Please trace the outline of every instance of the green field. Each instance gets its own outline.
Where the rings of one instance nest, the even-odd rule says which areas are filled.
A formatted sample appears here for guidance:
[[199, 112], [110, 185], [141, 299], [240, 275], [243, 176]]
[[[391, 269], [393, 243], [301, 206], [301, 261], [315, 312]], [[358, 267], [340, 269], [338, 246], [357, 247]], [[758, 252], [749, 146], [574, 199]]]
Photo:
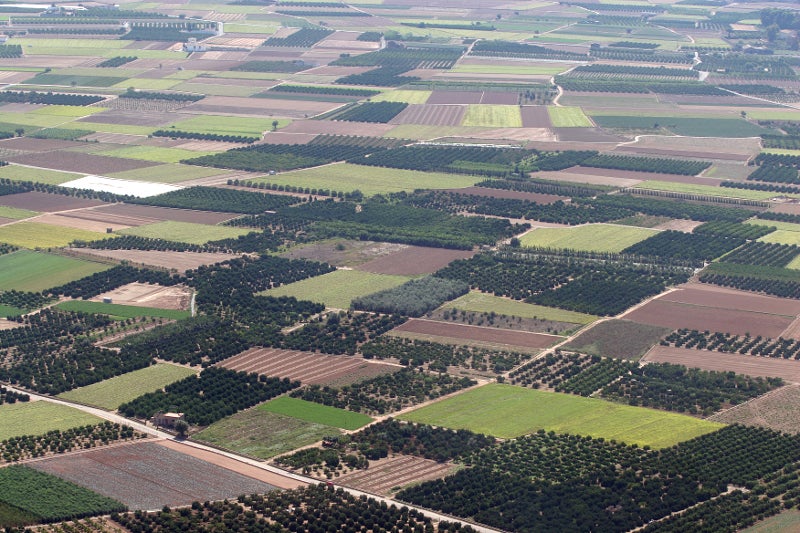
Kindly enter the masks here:
[[326, 425], [308, 422], [295, 418], [281, 415], [267, 411], [263, 404], [255, 408], [243, 411], [215, 423], [191, 437], [195, 440], [202, 441], [241, 453], [264, 459], [270, 458], [290, 451], [302, 446], [306, 446], [319, 442], [325, 437], [339, 434], [342, 430]]
[[[177, 163], [183, 160], [212, 154], [217, 152], [210, 152], [194, 151], [177, 148], [172, 148], [152, 146], [129, 146], [127, 147], [98, 152], [98, 154], [106, 156], [115, 157], [144, 160], [168, 164], [169, 163]], [[222, 146], [219, 150], [222, 151]]]
[[774, 516], [765, 519], [746, 529], [742, 530], [742, 533], [792, 533], [800, 531], [800, 512], [795, 508], [790, 510], [786, 510]]
[[13, 306], [0, 304], [0, 317], [18, 316], [25, 313], [27, 311]]
[[328, 189], [346, 192], [359, 190], [367, 196], [403, 191], [410, 192], [416, 189], [444, 189], [469, 187], [480, 181], [480, 177], [476, 177], [463, 175], [365, 166], [346, 163], [341, 163], [291, 172], [285, 172], [255, 180], [257, 182], [274, 183], [280, 185], [293, 185], [307, 188]]
[[145, 78], [129, 78], [113, 85], [113, 87], [124, 89], [133, 88], [140, 90], [165, 90], [170, 89], [182, 83], [180, 80], [160, 78], [161, 79]]
[[504, 65], [496, 65], [490, 63], [486, 64], [479, 64], [457, 65], [449, 72], [466, 73], [489, 74], [512, 75], [554, 75], [566, 70], [570, 67], [556, 63], [530, 66], [522, 63], [518, 66]]
[[126, 171], [106, 174], [109, 177], [113, 177], [121, 179], [165, 183], [177, 183], [188, 180], [224, 174], [227, 171], [219, 169], [178, 164], [166, 164], [164, 165], [154, 166]]
[[72, 300], [58, 304], [57, 308], [68, 311], [77, 311], [96, 314], [105, 314], [118, 319], [124, 319], [138, 317], [153, 317], [179, 320], [191, 316], [189, 311], [180, 310], [164, 309], [107, 303], [82, 300]]
[[[268, 119], [241, 117], [203, 115], [174, 123], [170, 127], [174, 126], [175, 129], [189, 132], [223, 134], [253, 136], [260, 136], [264, 132], [272, 130], [272, 123], [274, 119]], [[287, 119], [278, 119], [279, 123], [279, 128], [287, 125], [290, 121]]]
[[543, 391], [502, 384], [488, 384], [427, 406], [400, 417], [401, 419], [457, 429], [466, 429], [503, 438], [512, 438], [542, 430], [611, 439], [629, 444], [648, 445], [655, 448], [667, 447], [723, 427], [723, 425], [673, 413], [629, 406], [597, 399]]
[[176, 365], [164, 363], [160, 363], [149, 367], [111, 378], [101, 382], [79, 388], [60, 394], [60, 398], [70, 401], [97, 406], [109, 410], [116, 410], [120, 405], [147, 393], [157, 391], [172, 383], [197, 373], [198, 370]]
[[99, 107], [74, 106], [66, 105], [48, 105], [44, 107], [31, 112], [38, 115], [45, 115], [69, 118], [79, 118], [109, 110], [107, 108]]
[[800, 224], [791, 223], [789, 222], [777, 221], [762, 219], [749, 219], [745, 223], [754, 225], [770, 227], [774, 227], [779, 230], [790, 232], [800, 232]]
[[102, 421], [98, 418], [74, 408], [45, 401], [31, 401], [0, 405], [0, 441], [13, 437], [28, 435], [39, 435], [54, 430], [63, 430], [86, 425], [96, 424]]
[[[659, 181], [657, 180], [647, 180], [635, 186], [636, 188], [677, 192], [701, 195], [748, 199], [755, 200], [766, 200], [775, 196], [777, 193], [766, 191], [761, 191], [723, 187]], [[790, 198], [798, 195], [789, 194]]]
[[421, 125], [406, 124], [399, 125], [387, 132], [384, 137], [392, 138], [422, 140], [436, 139], [442, 137], [451, 137], [462, 136], [469, 137], [470, 133], [477, 133], [485, 131], [491, 128], [477, 127], [451, 126]]
[[310, 278], [265, 291], [259, 294], [277, 297], [284, 296], [292, 296], [300, 300], [308, 300], [325, 304], [328, 308], [343, 309], [348, 309], [353, 298], [398, 286], [408, 281], [409, 277], [377, 274], [353, 270], [338, 270], [324, 275]]
[[569, 249], [583, 251], [608, 252], [617, 253], [630, 246], [648, 238], [659, 232], [654, 230], [632, 226], [625, 226], [606, 224], [590, 224], [581, 226], [566, 228], [538, 228], [525, 234], [520, 240], [523, 246]]
[[32, 249], [41, 249], [65, 246], [76, 240], [89, 241], [105, 238], [105, 234], [66, 227], [60, 227], [34, 222], [22, 222], [0, 227], [0, 241], [20, 247]]
[[595, 112], [591, 113], [594, 122], [599, 126], [613, 129], [654, 130], [665, 129], [672, 133], [679, 135], [702, 137], [715, 137], [732, 138], [757, 136], [771, 131], [741, 119], [731, 118], [686, 117], [662, 116], [647, 116], [643, 114], [635, 116], [623, 116], [622, 113], [613, 116], [601, 115]]
[[223, 226], [219, 226], [171, 221], [166, 221], [127, 229], [120, 231], [121, 234], [138, 236], [150, 238], [156, 238], [193, 244], [202, 244], [211, 241], [237, 237], [248, 233], [252, 230]]
[[421, 90], [393, 90], [371, 97], [370, 100], [374, 102], [387, 101], [398, 102], [402, 102], [410, 104], [425, 104], [433, 91]]
[[0, 256], [0, 290], [39, 291], [82, 278], [91, 274], [109, 269], [108, 265], [43, 253], [21, 250], [16, 252]]
[[[250, 86], [243, 86], [219, 84], [213, 84], [213, 79], [208, 77], [208, 83], [195, 83], [183, 82], [173, 86], [172, 90], [196, 93], [211, 96], [248, 97], [262, 90], [262, 87]], [[169, 80], [160, 80], [163, 81], [171, 81]]]
[[10, 207], [4, 206], [0, 206], [0, 217], [12, 219], [19, 220], [31, 217], [37, 215], [38, 213], [34, 211], [30, 211], [25, 209], [21, 209]]
[[580, 107], [571, 107], [561, 106], [563, 107], [548, 106], [547, 109], [553, 127], [593, 127], [594, 125], [590, 119], [586, 116]]
[[472, 291], [465, 295], [446, 303], [442, 307], [482, 313], [494, 313], [525, 318], [537, 318], [546, 320], [579, 324], [585, 324], [595, 321], [598, 317], [591, 315], [526, 303], [476, 291]]
[[473, 104], [468, 106], [462, 122], [462, 126], [473, 126], [497, 128], [513, 128], [522, 127], [522, 119], [519, 106], [509, 105]]
[[41, 85], [68, 86], [77, 86], [81, 87], [85, 86], [96, 87], [109, 87], [117, 84], [126, 81], [126, 77], [102, 76], [64, 75], [48, 73], [42, 73], [36, 75], [30, 82]]
[[758, 239], [758, 241], [770, 243], [795, 245], [800, 245], [800, 232], [794, 231], [789, 231], [780, 229]]
[[263, 410], [281, 415], [297, 418], [308, 422], [326, 425], [348, 430], [356, 430], [371, 422], [372, 418], [366, 415], [286, 396], [283, 396], [268, 402], [261, 406]]

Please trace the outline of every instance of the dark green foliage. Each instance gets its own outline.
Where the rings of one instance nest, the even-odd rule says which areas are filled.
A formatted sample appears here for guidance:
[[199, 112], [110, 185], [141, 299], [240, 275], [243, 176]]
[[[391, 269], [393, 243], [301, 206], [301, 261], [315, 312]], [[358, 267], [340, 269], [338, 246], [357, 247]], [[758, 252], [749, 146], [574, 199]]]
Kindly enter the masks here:
[[0, 91], [0, 102], [17, 103], [49, 104], [56, 105], [69, 105], [86, 106], [104, 100], [105, 97], [94, 95], [66, 94], [62, 93], [27, 91]]
[[[346, 57], [341, 57], [330, 64], [336, 66], [376, 66], [394, 71], [398, 73], [418, 68], [450, 69], [461, 56], [464, 50], [462, 47], [435, 47], [415, 48], [411, 46], [404, 47], [394, 46], [388, 46], [378, 51]], [[344, 78], [336, 81], [342, 83]]]
[[652, 76], [697, 79], [697, 73], [690, 69], [660, 67], [595, 64], [593, 65], [581, 65], [572, 70], [570, 74], [608, 74], [612, 75], [619, 74], [627, 76], [648, 77]]
[[751, 265], [760, 265], [774, 267], [785, 267], [796, 257], [800, 254], [800, 247], [794, 245], [766, 243], [754, 241], [748, 243], [724, 256], [721, 260], [727, 263], [735, 263]]
[[127, 91], [119, 95], [119, 98], [140, 99], [161, 100], [166, 100], [180, 102], [195, 102], [203, 99], [205, 96], [200, 94], [178, 93], [169, 93], [134, 90], [127, 90]]
[[237, 372], [217, 367], [209, 367], [202, 371], [199, 376], [191, 376], [169, 385], [162, 391], [146, 394], [130, 402], [120, 405], [119, 411], [129, 417], [150, 418], [158, 411], [165, 412], [175, 410], [185, 413], [187, 422], [194, 425], [207, 425], [239, 411], [275, 397], [299, 386], [299, 382], [292, 382], [287, 379], [270, 378], [244, 372]]
[[697, 227], [692, 231], [696, 234], [709, 235], [716, 235], [726, 237], [732, 237], [753, 240], [757, 239], [775, 231], [776, 227], [751, 224], [743, 224], [734, 222], [722, 221], [709, 221]]
[[601, 154], [584, 160], [579, 164], [589, 167], [603, 168], [684, 175], [696, 175], [711, 166], [711, 162], [659, 158], [612, 155]]
[[285, 84], [281, 84], [271, 88], [267, 92], [277, 92], [295, 94], [330, 95], [339, 96], [350, 96], [358, 98], [366, 98], [377, 95], [381, 91], [367, 89], [347, 88], [324, 86], [309, 86]]
[[582, 396], [589, 396], [601, 389], [605, 390], [609, 383], [613, 383], [620, 377], [628, 373], [631, 369], [638, 368], [638, 364], [614, 358], [601, 358], [598, 360], [592, 356], [592, 364], [585, 367], [576, 375], [568, 379], [556, 386], [556, 390], [560, 392], [565, 392]]
[[788, 166], [796, 168], [800, 168], [800, 156], [780, 154], [760, 152], [753, 161], [757, 165]]
[[234, 135], [207, 133], [191, 132], [169, 129], [171, 130], [156, 130], [149, 135], [156, 137], [164, 137], [178, 139], [193, 139], [213, 141], [239, 143], [252, 143], [261, 139], [261, 136], [254, 136]]
[[[122, 201], [130, 199], [130, 197], [99, 191], [94, 191], [86, 189], [76, 189], [41, 183], [28, 181], [17, 181], [4, 178], [0, 178], [0, 196], [9, 194], [13, 194], [33, 191], [37, 191], [69, 197], [80, 197], [92, 199], [98, 199], [102, 201], [115, 202]], [[4, 166], [9, 163], [0, 160], [0, 166]]]
[[[0, 405], [4, 404], [13, 404], [17, 402], [27, 402], [30, 400], [30, 396], [26, 394], [20, 393], [15, 392], [0, 385]], [[2, 441], [0, 444], [0, 448], [4, 447], [8, 441]], [[3, 459], [7, 461], [8, 460], [3, 453]]]
[[13, 437], [0, 442], [0, 455], [5, 462], [14, 462], [31, 458], [42, 457], [49, 454], [63, 453], [96, 446], [102, 446], [123, 441], [147, 437], [142, 433], [137, 433], [130, 427], [106, 421], [95, 425], [90, 425], [63, 430], [54, 430], [41, 435]]
[[409, 406], [449, 394], [478, 383], [466, 377], [458, 378], [445, 374], [430, 374], [409, 369], [404, 369], [394, 373], [384, 375], [340, 388], [325, 387], [314, 385], [292, 392], [292, 397], [349, 410], [371, 414], [383, 414], [398, 411]]
[[[537, 358], [511, 371], [508, 375], [510, 383], [516, 385], [520, 385], [537, 389], [542, 387], [560, 390], [562, 384], [591, 366], [595, 365], [602, 360], [600, 356], [592, 356], [580, 353], [564, 353], [558, 350], [554, 353], [549, 353], [543, 358]], [[590, 394], [599, 388], [598, 387], [586, 394]]]
[[15, 507], [33, 515], [41, 522], [50, 522], [83, 518], [89, 516], [123, 511], [127, 508], [121, 503], [49, 474], [43, 473], [28, 467], [15, 465], [0, 469], [0, 502]]
[[767, 220], [771, 220], [791, 223], [800, 224], [800, 215], [768, 211], [764, 211], [756, 214], [756, 218]]
[[0, 304], [11, 306], [27, 311], [37, 309], [42, 307], [53, 301], [53, 298], [48, 297], [38, 293], [19, 291], [11, 289], [6, 291], [0, 292]]
[[301, 61], [248, 61], [229, 69], [232, 71], [257, 72], [296, 73], [309, 68], [310, 66]]
[[165, 207], [248, 214], [256, 214], [297, 203], [298, 199], [294, 197], [288, 196], [213, 187], [193, 186], [155, 196], [139, 199], [131, 203]]
[[119, 38], [119, 39], [141, 41], [159, 41], [188, 42], [190, 38], [195, 38], [201, 40], [214, 36], [214, 32], [192, 32], [184, 31], [185, 27], [153, 27], [138, 26], [134, 23], [130, 31]]
[[357, 41], [372, 42], [379, 42], [383, 36], [383, 32], [373, 31], [367, 31], [360, 34], [356, 39]]
[[800, 188], [793, 185], [777, 185], [770, 183], [741, 182], [733, 181], [724, 181], [719, 184], [722, 187], [752, 190], [773, 192], [780, 193], [800, 193]]
[[692, 261], [698, 266], [702, 266], [704, 262], [717, 258], [745, 243], [744, 238], [732, 236], [725, 236], [717, 234], [687, 233], [669, 230], [660, 232], [623, 250], [623, 253], [647, 255]]
[[692, 68], [697, 71], [714, 72], [723, 71], [738, 78], [759, 79], [795, 79], [795, 74], [790, 63], [783, 58], [759, 57], [752, 54], [727, 54], [723, 56], [719, 54], [701, 54], [701, 61]]
[[606, 190], [600, 186], [596, 188], [589, 185], [579, 185], [566, 182], [558, 182], [533, 178], [525, 180], [518, 180], [490, 179], [475, 184], [475, 186], [493, 189], [509, 190], [516, 191], [577, 197], [593, 197]]
[[351, 305], [352, 309], [388, 314], [397, 314], [415, 317], [421, 316], [446, 302], [469, 292], [469, 286], [463, 281], [428, 276], [411, 280], [397, 287], [353, 299]]
[[422, 79], [415, 76], [405, 76], [400, 75], [409, 69], [403, 66], [389, 67], [391, 66], [382, 66], [372, 70], [358, 74], [352, 74], [335, 80], [336, 84], [351, 85], [374, 86], [395, 87], [408, 84]]
[[579, 203], [587, 203], [597, 206], [601, 205], [625, 208], [637, 212], [651, 215], [682, 219], [688, 219], [700, 221], [709, 221], [713, 220], [739, 222], [751, 217], [755, 212], [749, 210], [713, 205], [649, 198], [620, 194], [605, 195], [589, 200], [578, 200]]
[[374, 339], [405, 322], [407, 318], [394, 315], [375, 315], [367, 313], [351, 313], [340, 312], [314, 321], [301, 328], [297, 329], [275, 341], [275, 345], [286, 349], [310, 351], [318, 351], [322, 353], [338, 355], [353, 355], [358, 351], [359, 345]]
[[739, 490], [735, 490], [729, 494], [725, 494], [712, 501], [708, 501], [698, 506], [691, 508], [684, 512], [667, 517], [660, 521], [649, 525], [642, 529], [643, 533], [657, 532], [662, 533], [679, 533], [694, 529], [700, 523], [706, 524], [718, 531], [741, 531], [755, 524], [756, 521], [781, 512], [782, 508], [779, 501], [754, 494], [747, 494]]
[[5, 44], [6, 45], [0, 45], [0, 58], [18, 58], [22, 57], [22, 46], [17, 44], [13, 44], [9, 45]]
[[118, 67], [130, 62], [137, 60], [139, 58], [136, 56], [115, 56], [99, 63], [95, 66], [101, 68], [109, 68]]
[[308, 48], [334, 33], [332, 30], [321, 28], [301, 28], [289, 36], [281, 38], [277, 37], [271, 37], [264, 42], [262, 46], [281, 47], [297, 47]]
[[375, 154], [349, 159], [348, 162], [363, 165], [426, 171], [450, 172], [464, 174], [472, 174], [505, 177], [524, 159], [531, 156], [532, 152], [527, 150], [460, 146], [447, 146], [415, 145], [397, 147]]
[[800, 150], [800, 135], [766, 135], [762, 135], [762, 144], [764, 148], [789, 149]]
[[[782, 88], [764, 84], [721, 84], [719, 87], [735, 92], [751, 95], [769, 95], [771, 96], [785, 94], [785, 92]], [[775, 137], [773, 136], [763, 136], [766, 137]]]
[[409, 104], [402, 102], [364, 102], [327, 117], [332, 120], [359, 122], [380, 123], [387, 123], [393, 118], [406, 108]]
[[94, 249], [121, 250], [150, 250], [165, 251], [194, 252], [213, 251], [206, 245], [198, 245], [166, 240], [127, 235], [122, 235], [116, 238], [111, 238], [88, 242], [73, 243], [72, 246], [79, 247], [84, 247]]
[[537, 158], [534, 165], [536, 169], [544, 171], [552, 171], [563, 170], [580, 164], [587, 159], [597, 156], [598, 152], [594, 151], [576, 151], [569, 150], [561, 152], [555, 152], [550, 154], [546, 154]]
[[546, 48], [541, 46], [507, 41], [493, 40], [495, 41], [480, 40], [473, 46], [470, 55], [496, 57], [529, 58], [556, 60], [571, 60], [584, 61], [588, 60], [587, 55], [578, 53]]
[[45, 128], [27, 135], [27, 137], [42, 139], [74, 140], [76, 140], [87, 135], [89, 135], [96, 132], [94, 130], [57, 128]]
[[666, 336], [661, 343], [662, 345], [743, 355], [789, 359], [800, 359], [800, 341], [780, 338], [776, 339], [763, 338], [760, 336], [752, 337], [748, 335], [740, 336], [726, 333], [679, 329]]
[[798, 169], [787, 166], [761, 165], [747, 177], [747, 181], [755, 181], [777, 183], [800, 184], [800, 177], [798, 177]]
[[52, 296], [64, 295], [76, 299], [87, 299], [109, 291], [133, 282], [158, 284], [167, 286], [179, 283], [180, 279], [164, 272], [147, 269], [140, 269], [130, 266], [120, 265], [105, 271], [96, 273], [81, 279], [56, 287], [47, 290], [46, 294]]

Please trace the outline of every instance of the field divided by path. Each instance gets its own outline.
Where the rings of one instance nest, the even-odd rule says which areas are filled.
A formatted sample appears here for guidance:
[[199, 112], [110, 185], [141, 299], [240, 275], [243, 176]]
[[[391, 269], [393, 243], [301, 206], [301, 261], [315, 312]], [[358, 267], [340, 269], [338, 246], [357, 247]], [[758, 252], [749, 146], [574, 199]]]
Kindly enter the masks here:
[[536, 350], [545, 348], [564, 339], [558, 336], [522, 331], [510, 330], [420, 319], [412, 319], [391, 331], [395, 335], [422, 338], [432, 337], [431, 341], [438, 337], [440, 342], [444, 339], [449, 339], [448, 343], [463, 344], [473, 342]]

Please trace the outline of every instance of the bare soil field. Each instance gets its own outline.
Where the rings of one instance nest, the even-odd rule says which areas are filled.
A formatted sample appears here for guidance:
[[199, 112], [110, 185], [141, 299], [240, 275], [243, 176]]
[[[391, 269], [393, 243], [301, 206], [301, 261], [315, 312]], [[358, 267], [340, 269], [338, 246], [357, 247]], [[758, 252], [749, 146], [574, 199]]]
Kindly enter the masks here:
[[701, 283], [688, 283], [659, 298], [659, 300], [710, 307], [789, 316], [793, 317], [800, 314], [800, 301], [756, 294], [750, 292]]
[[93, 200], [75, 197], [47, 193], [35, 191], [30, 192], [7, 195], [0, 197], [0, 205], [22, 209], [51, 213], [107, 205], [106, 203], [99, 200]]
[[633, 360], [638, 360], [659, 341], [665, 335], [670, 332], [670, 329], [626, 320], [613, 319], [598, 322], [568, 343], [563, 348], [593, 355]]
[[786, 202], [787, 203], [773, 204], [768, 211], [779, 213], [796, 214], [800, 214], [800, 203]]
[[277, 85], [278, 82], [274, 80], [261, 80], [245, 78], [215, 78], [199, 77], [186, 81], [187, 85], [198, 84], [206, 85], [208, 84], [230, 86], [234, 86], [257, 87], [265, 90]]
[[63, 478], [122, 502], [132, 509], [161, 509], [164, 505], [175, 506], [189, 505], [194, 501], [201, 501], [234, 498], [240, 494], [267, 492], [276, 488], [266, 483], [152, 442], [117, 446], [31, 462], [28, 466]]
[[521, 106], [520, 110], [522, 119], [523, 127], [530, 128], [550, 128], [552, 125], [548, 111], [546, 106], [531, 106]]
[[[545, 128], [523, 128], [500, 128], [488, 129], [479, 131], [475, 130], [471, 130], [469, 136], [474, 139], [487, 140], [510, 140], [524, 142], [528, 142], [532, 140], [545, 141], [555, 141], [556, 137], [552, 130]], [[565, 149], [559, 146], [558, 150]], [[556, 148], [554, 145], [551, 150]]]
[[785, 339], [791, 339], [800, 340], [800, 317], [798, 317], [787, 327], [781, 335]]
[[284, 133], [295, 133], [331, 135], [352, 135], [357, 134], [363, 136], [371, 136], [378, 137], [382, 136], [396, 126], [390, 124], [368, 123], [362, 123], [342, 121], [304, 120], [302, 121], [295, 121], [281, 130]]
[[711, 186], [718, 186], [722, 181], [718, 179], [690, 176], [626, 170], [596, 168], [590, 167], [574, 166], [566, 170], [567, 171], [585, 175], [589, 175], [638, 180], [655, 180], [706, 185]]
[[184, 108], [183, 112], [198, 113], [266, 116], [271, 115], [300, 118], [326, 112], [341, 105], [337, 103], [302, 100], [256, 99], [234, 97], [212, 96], [204, 99], [197, 103]]
[[479, 104], [481, 101], [483, 93], [481, 92], [463, 91], [452, 91], [434, 90], [427, 101], [428, 104]]
[[326, 384], [346, 382], [352, 383], [364, 378], [397, 371], [400, 367], [366, 361], [362, 357], [321, 355], [316, 353], [270, 348], [253, 348], [221, 362], [216, 365], [229, 369], [300, 381], [304, 384]]
[[712, 159], [731, 161], [747, 161], [750, 157], [749, 155], [725, 153], [719, 152], [711, 152], [703, 150], [680, 150], [652, 148], [644, 148], [633, 146], [625, 145], [617, 148], [616, 151], [633, 153], [650, 154], [656, 156], [667, 156]]
[[117, 215], [100, 211], [90, 208], [81, 210], [68, 212], [58, 216], [69, 218], [78, 219], [102, 225], [102, 229], [99, 231], [104, 231], [106, 227], [111, 227], [115, 229], [123, 229], [127, 227], [136, 227], [156, 222], [160, 220], [144, 217], [136, 217], [121, 215]]
[[[0, 109], [2, 112], [13, 113], [29, 113], [45, 107], [45, 104], [19, 103], [5, 103], [0, 105]], [[7, 74], [16, 74], [11, 72], [0, 72], [0, 83], [6, 83]]]
[[444, 191], [454, 193], [470, 195], [496, 198], [525, 200], [541, 204], [550, 204], [559, 201], [570, 201], [569, 197], [560, 196], [540, 193], [534, 193], [501, 189], [495, 189], [484, 187], [473, 186], [459, 189], [447, 189]]
[[660, 94], [657, 99], [661, 103], [684, 105], [699, 106], [722, 105], [743, 105], [750, 106], [754, 101], [745, 97], [741, 97], [733, 95], [725, 96], [684, 95], [673, 94]]
[[281, 131], [274, 132], [269, 132], [265, 134], [262, 141], [257, 142], [257, 144], [284, 144], [293, 145], [306, 144], [316, 138], [317, 134], [292, 133], [288, 133]]
[[468, 341], [474, 341], [519, 347], [539, 349], [545, 348], [562, 339], [561, 337], [544, 334], [505, 330], [494, 328], [474, 326], [413, 318], [392, 330], [392, 332], [418, 334]]
[[682, 365], [692, 368], [699, 368], [704, 370], [725, 372], [732, 371], [736, 373], [757, 377], [780, 377], [788, 382], [800, 383], [800, 361], [775, 358], [741, 355], [737, 353], [725, 353], [703, 350], [681, 348], [656, 345], [644, 356], [643, 361], [656, 362], [663, 362]]
[[185, 222], [214, 225], [237, 217], [242, 215], [232, 213], [214, 212], [184, 209], [128, 204], [115, 204], [104, 206], [93, 210], [98, 213], [139, 218], [148, 218], [154, 221], [172, 221]]
[[777, 315], [676, 303], [662, 300], [654, 300], [622, 317], [628, 320], [677, 329], [684, 328], [715, 332], [731, 333], [742, 335], [748, 333], [753, 336], [776, 338], [787, 328], [793, 319]]
[[[51, 139], [40, 139], [25, 137], [17, 137], [0, 141], [0, 147], [7, 149], [18, 150], [32, 152], [43, 152], [66, 149], [74, 147], [83, 146], [85, 143], [74, 141]], [[1, 109], [4, 111], [6, 106]]]
[[408, 246], [393, 253], [372, 260], [355, 267], [359, 270], [390, 275], [407, 275], [411, 276], [432, 273], [446, 266], [454, 260], [471, 258], [477, 252], [460, 250], [454, 250], [416, 246]]
[[408, 245], [393, 243], [383, 243], [371, 241], [341, 240], [336, 240], [309, 244], [296, 247], [282, 254], [281, 257], [292, 259], [306, 259], [314, 261], [326, 262], [332, 265], [341, 267], [358, 265], [374, 259], [396, 253], [408, 247]]
[[182, 272], [204, 265], [214, 264], [241, 256], [236, 254], [212, 253], [204, 252], [200, 253], [190, 252], [155, 251], [127, 250], [99, 250], [85, 248], [66, 249], [71, 253], [81, 256], [87, 255], [95, 257], [112, 259], [116, 261], [128, 261], [134, 264], [140, 264], [176, 270]]
[[[246, 146], [248, 144], [240, 143], [214, 141], [201, 141], [198, 140], [194, 141], [188, 141], [177, 144], [173, 147], [187, 150], [201, 152], [208, 152], [225, 151]], [[224, 170], [220, 170], [220, 172], [225, 172]]]
[[680, 219], [674, 219], [658, 225], [652, 229], [665, 230], [670, 230], [679, 231], [687, 233], [692, 233], [695, 228], [702, 224], [702, 222]]
[[412, 124], [425, 125], [448, 126], [459, 126], [463, 119], [466, 110], [466, 106], [456, 105], [413, 104], [407, 107], [390, 121], [389, 124]]
[[601, 151], [612, 150], [617, 146], [617, 142], [607, 143], [588, 142], [578, 141], [569, 141], [559, 140], [557, 145], [553, 143], [556, 141], [555, 134], [551, 140], [531, 140], [527, 143], [526, 148], [546, 151], [579, 150], [596, 150]]
[[160, 163], [138, 160], [63, 151], [54, 152], [34, 153], [16, 156], [7, 159], [10, 161], [20, 164], [67, 171], [101, 175], [155, 166]]
[[167, 112], [119, 111], [121, 110], [113, 110], [82, 118], [77, 120], [77, 122], [121, 125], [144, 126], [159, 126], [166, 125], [175, 121], [175, 115]]
[[110, 133], [94, 133], [81, 138], [90, 141], [95, 141], [99, 143], [121, 144], [126, 145], [137, 144], [144, 140], [144, 137], [139, 135]]
[[[484, 91], [482, 95], [480, 103], [482, 104], [501, 105], [517, 105], [519, 101], [519, 94], [515, 92]], [[536, 128], [540, 126], [532, 126]]]
[[798, 420], [797, 413], [800, 409], [800, 385], [793, 384], [778, 389], [748, 402], [714, 415], [709, 420], [732, 424], [736, 423], [751, 426], [765, 427], [778, 431], [794, 434], [800, 433], [800, 420]]
[[337, 483], [346, 486], [369, 492], [374, 494], [387, 495], [392, 492], [392, 489], [414, 483], [439, 479], [453, 472], [456, 468], [450, 463], [440, 463], [432, 460], [406, 455], [394, 455], [394, 456], [370, 462], [369, 467], [365, 470], [356, 470], [337, 478]]
[[595, 175], [564, 171], [555, 171], [553, 172], [543, 172], [531, 174], [532, 177], [576, 183], [583, 183], [599, 185], [604, 185], [623, 188], [633, 186], [639, 184], [642, 180], [638, 179], [622, 178], [616, 178], [608, 176], [599, 176]]
[[111, 298], [114, 304], [177, 310], [188, 310], [192, 291], [187, 287], [179, 285], [167, 287], [151, 284], [134, 282], [91, 298], [92, 301], [102, 302], [106, 298]]
[[23, 324], [14, 321], [10, 321], [5, 318], [0, 318], [0, 331], [8, 330], [17, 328], [22, 326]]
[[604, 143], [611, 142], [620, 142], [626, 139], [624, 137], [609, 133], [599, 128], [553, 128], [554, 131], [558, 137], [559, 141], [570, 142]]
[[634, 143], [624, 145], [630, 147], [663, 150], [675, 150], [677, 156], [687, 153], [697, 153], [694, 157], [707, 158], [713, 155], [718, 158], [725, 154], [754, 155], [760, 152], [760, 140], [752, 138], [740, 138], [733, 142], [728, 138], [705, 138], [670, 136], [654, 135], [643, 135]]
[[85, 219], [55, 214], [46, 214], [34, 218], [35, 222], [47, 224], [58, 227], [71, 228], [103, 233], [110, 227], [114, 230], [120, 230], [129, 228], [130, 226], [120, 224], [116, 224], [112, 226], [99, 221]]
[[247, 477], [252, 478], [282, 489], [292, 489], [302, 487], [307, 484], [266, 470], [216, 453], [191, 446], [172, 440], [162, 440], [155, 443], [161, 446], [179, 452], [237, 473]]

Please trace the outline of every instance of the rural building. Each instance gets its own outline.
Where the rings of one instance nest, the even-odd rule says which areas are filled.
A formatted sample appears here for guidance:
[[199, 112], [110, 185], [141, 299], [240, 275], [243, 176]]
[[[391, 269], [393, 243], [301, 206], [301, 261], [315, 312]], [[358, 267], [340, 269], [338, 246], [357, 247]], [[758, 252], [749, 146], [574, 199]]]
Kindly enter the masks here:
[[189, 38], [187, 44], [186, 42], [183, 46], [184, 51], [189, 52], [206, 52], [208, 47], [204, 44], [198, 43], [196, 38]]
[[152, 417], [152, 421], [155, 426], [160, 427], [173, 428], [176, 422], [181, 421], [185, 419], [184, 413], [174, 413], [170, 412], [166, 413], [162, 413], [158, 412]]

